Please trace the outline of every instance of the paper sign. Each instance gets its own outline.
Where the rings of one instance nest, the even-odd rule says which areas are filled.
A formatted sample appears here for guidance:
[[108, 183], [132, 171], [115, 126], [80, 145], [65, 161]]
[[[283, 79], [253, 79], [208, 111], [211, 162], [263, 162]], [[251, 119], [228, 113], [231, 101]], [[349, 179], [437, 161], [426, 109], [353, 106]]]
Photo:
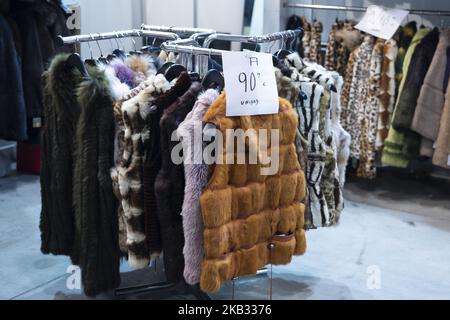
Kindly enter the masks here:
[[399, 9], [387, 9], [374, 5], [369, 6], [365, 15], [360, 23], [355, 26], [355, 28], [374, 36], [380, 38], [387, 40], [391, 39], [394, 35], [400, 26], [403, 21], [409, 13], [408, 11]]
[[237, 116], [266, 115], [279, 113], [279, 106], [278, 93], [272, 57], [270, 54], [251, 52], [227, 52], [222, 54], [224, 71], [226, 98], [227, 103], [226, 110], [226, 115], [230, 117]]

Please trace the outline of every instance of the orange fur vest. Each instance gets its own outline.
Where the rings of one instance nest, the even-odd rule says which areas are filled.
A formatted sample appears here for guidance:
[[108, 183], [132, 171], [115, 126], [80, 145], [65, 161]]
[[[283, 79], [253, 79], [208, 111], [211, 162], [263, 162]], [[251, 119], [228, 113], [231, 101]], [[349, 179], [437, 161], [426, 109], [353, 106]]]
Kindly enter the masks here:
[[[203, 191], [200, 201], [204, 225], [204, 256], [201, 273], [201, 289], [205, 292], [217, 292], [225, 282], [239, 276], [254, 275], [261, 268], [269, 264], [281, 265], [290, 263], [293, 256], [305, 254], [306, 246], [304, 227], [304, 201], [306, 193], [305, 177], [298, 160], [295, 144], [296, 130], [298, 126], [298, 115], [287, 100], [279, 98], [279, 113], [274, 115], [245, 117], [225, 117], [226, 97], [223, 93], [213, 104], [204, 116], [203, 123], [213, 123], [224, 136], [223, 150], [217, 154], [217, 158], [227, 159], [227, 146], [226, 129], [254, 129], [256, 133], [248, 139], [261, 139], [260, 129], [267, 129], [268, 138], [272, 129], [279, 129], [279, 146], [269, 142], [266, 150], [259, 150], [271, 155], [274, 150], [279, 151], [279, 162], [278, 171], [272, 175], [262, 175], [261, 168], [265, 167], [258, 158], [256, 164], [222, 164], [218, 163], [213, 166], [208, 184]], [[246, 163], [248, 163], [250, 143], [246, 141]]]

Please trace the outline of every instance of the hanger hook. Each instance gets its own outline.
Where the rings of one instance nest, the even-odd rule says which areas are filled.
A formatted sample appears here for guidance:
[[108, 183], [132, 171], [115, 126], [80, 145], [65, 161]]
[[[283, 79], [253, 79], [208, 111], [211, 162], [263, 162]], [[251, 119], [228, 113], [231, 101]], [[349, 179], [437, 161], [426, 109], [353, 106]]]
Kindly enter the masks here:
[[[91, 57], [92, 61], [93, 59], [93, 53], [90, 43], [90, 41], [87, 42]], [[91, 38], [93, 37], [91, 36], [93, 35], [89, 34]]]
[[[99, 49], [100, 53], [100, 57], [103, 57], [103, 53], [100, 45], [98, 39], [95, 40]], [[98, 34], [98, 35], [101, 39], [101, 34], [99, 33]]]
[[133, 37], [130, 38], [133, 44], [134, 50], [135, 51], [137, 51], [136, 44], [136, 43]]
[[119, 36], [117, 32], [118, 31], [113, 31], [115, 34], [116, 38], [115, 39], [117, 47], [117, 49], [120, 49], [120, 45], [118, 40]]

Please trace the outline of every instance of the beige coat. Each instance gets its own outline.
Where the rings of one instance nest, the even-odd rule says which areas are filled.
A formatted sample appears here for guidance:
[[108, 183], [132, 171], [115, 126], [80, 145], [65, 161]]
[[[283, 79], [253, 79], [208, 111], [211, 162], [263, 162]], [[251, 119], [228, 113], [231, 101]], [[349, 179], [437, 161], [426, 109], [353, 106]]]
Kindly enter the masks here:
[[445, 104], [443, 112], [440, 123], [440, 127], [436, 144], [436, 148], [433, 159], [433, 164], [450, 170], [450, 82], [446, 92], [445, 99]]

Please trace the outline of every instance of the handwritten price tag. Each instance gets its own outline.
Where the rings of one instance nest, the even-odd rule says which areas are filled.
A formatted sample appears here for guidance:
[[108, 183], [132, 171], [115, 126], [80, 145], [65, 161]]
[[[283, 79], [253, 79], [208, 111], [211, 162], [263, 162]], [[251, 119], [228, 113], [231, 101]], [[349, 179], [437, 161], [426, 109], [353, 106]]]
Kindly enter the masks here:
[[381, 38], [387, 40], [393, 37], [397, 30], [400, 26], [403, 21], [409, 13], [408, 11], [397, 9], [387, 9], [374, 5], [369, 6], [365, 15], [359, 24], [354, 27], [376, 37]]
[[279, 113], [278, 92], [272, 58], [270, 54], [251, 52], [246, 52], [229, 52], [222, 54], [223, 62], [227, 104], [226, 115], [230, 117], [239, 116], [264, 115]]

